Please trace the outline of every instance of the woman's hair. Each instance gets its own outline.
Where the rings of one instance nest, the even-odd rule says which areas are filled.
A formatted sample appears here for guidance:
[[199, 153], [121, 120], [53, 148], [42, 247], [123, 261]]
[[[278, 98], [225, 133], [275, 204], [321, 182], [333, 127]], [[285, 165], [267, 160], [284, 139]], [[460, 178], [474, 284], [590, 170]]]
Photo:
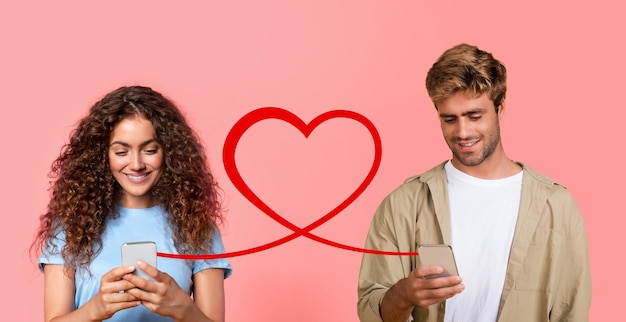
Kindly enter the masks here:
[[426, 86], [428, 94], [435, 105], [460, 91], [464, 91], [471, 95], [479, 96], [484, 93], [488, 93], [489, 97], [493, 102], [497, 110], [505, 98], [506, 94], [506, 67], [490, 53], [468, 44], [459, 44], [445, 51], [432, 66], [427, 74], [426, 81]]
[[49, 175], [53, 180], [47, 212], [40, 217], [40, 226], [32, 246], [38, 253], [44, 248], [47, 242], [52, 243], [59, 232], [64, 232], [66, 243], [61, 252], [67, 268], [86, 268], [102, 246], [102, 236], [107, 219], [116, 217], [115, 204], [121, 194], [121, 187], [114, 178], [109, 166], [108, 151], [110, 136], [115, 126], [124, 119], [140, 116], [152, 122], [156, 140], [163, 150], [164, 160], [163, 173], [151, 190], [152, 197], [168, 212], [175, 247], [181, 253], [208, 253], [211, 248], [210, 242], [217, 225], [222, 219], [221, 206], [217, 184], [209, 169], [204, 149], [197, 135], [186, 122], [183, 115], [173, 102], [148, 87], [132, 86], [120, 88], [108, 94], [92, 106], [87, 116], [82, 119], [72, 133], [69, 144], [64, 145], [59, 157], [53, 162]]

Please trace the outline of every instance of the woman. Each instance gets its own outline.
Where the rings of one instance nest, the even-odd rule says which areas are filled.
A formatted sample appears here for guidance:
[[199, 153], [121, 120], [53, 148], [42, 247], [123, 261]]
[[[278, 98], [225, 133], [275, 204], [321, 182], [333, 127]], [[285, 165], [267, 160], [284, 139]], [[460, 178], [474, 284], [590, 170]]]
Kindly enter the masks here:
[[[224, 249], [217, 225], [222, 218], [217, 185], [208, 168], [204, 150], [198, 137], [188, 125], [180, 111], [170, 100], [148, 87], [133, 86], [120, 88], [108, 94], [94, 105], [72, 133], [70, 140], [52, 166], [51, 175], [55, 179], [47, 212], [41, 216], [41, 224], [33, 245], [41, 254], [39, 264], [45, 276], [44, 305], [45, 321], [195, 321], [224, 321], [224, 279], [230, 275], [231, 267], [227, 260], [186, 260], [159, 258], [157, 268], [142, 262], [129, 266], [121, 266], [121, 244], [135, 241], [155, 241], [159, 252], [186, 254], [224, 253]], [[153, 282], [131, 273], [138, 267], [154, 278]]]

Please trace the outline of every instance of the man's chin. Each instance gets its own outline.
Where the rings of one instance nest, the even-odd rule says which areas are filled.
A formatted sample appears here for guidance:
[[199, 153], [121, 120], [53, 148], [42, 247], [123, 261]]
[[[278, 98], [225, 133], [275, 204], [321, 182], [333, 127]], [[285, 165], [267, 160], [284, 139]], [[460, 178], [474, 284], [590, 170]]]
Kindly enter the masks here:
[[477, 166], [481, 164], [484, 160], [483, 158], [479, 158], [474, 156], [472, 157], [460, 157], [457, 155], [455, 155], [455, 158], [458, 162], [464, 166], [469, 167]]

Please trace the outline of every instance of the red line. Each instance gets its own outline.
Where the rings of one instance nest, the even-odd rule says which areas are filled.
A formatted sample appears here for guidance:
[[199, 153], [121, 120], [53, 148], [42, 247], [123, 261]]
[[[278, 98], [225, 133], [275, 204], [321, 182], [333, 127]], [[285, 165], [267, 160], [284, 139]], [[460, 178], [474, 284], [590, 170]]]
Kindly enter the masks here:
[[[329, 246], [351, 251], [367, 254], [403, 256], [417, 256], [418, 252], [399, 252], [375, 250], [355, 247], [335, 242], [318, 236], [311, 233], [312, 230], [322, 225], [335, 216], [356, 200], [372, 181], [380, 165], [382, 156], [382, 144], [380, 136], [373, 123], [364, 116], [352, 111], [342, 110], [335, 110], [324, 113], [313, 119], [308, 125], [295, 115], [287, 110], [273, 107], [268, 107], [255, 110], [242, 117], [231, 129], [225, 140], [223, 151], [223, 160], [226, 171], [232, 183], [248, 200], [263, 212], [277, 222], [295, 233], [269, 243], [244, 250], [219, 254], [188, 255], [161, 253], [156, 254], [161, 257], [198, 260], [226, 258], [246, 255], [266, 250], [283, 244], [301, 236]], [[235, 151], [240, 138], [251, 126], [260, 121], [272, 118], [282, 120], [296, 127], [307, 138], [317, 126], [327, 120], [334, 118], [347, 118], [357, 121], [366, 127], [371, 134], [375, 147], [375, 156], [370, 170], [362, 182], [352, 194], [330, 212], [303, 228], [298, 227], [281, 216], [262, 201], [250, 188], [245, 182], [238, 171], [235, 160]]]

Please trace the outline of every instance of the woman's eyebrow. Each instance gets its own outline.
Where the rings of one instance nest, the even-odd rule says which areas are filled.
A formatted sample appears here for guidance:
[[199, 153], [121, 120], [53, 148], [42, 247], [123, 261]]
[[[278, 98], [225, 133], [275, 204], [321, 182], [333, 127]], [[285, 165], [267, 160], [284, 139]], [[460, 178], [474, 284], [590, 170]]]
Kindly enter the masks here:
[[[127, 143], [122, 141], [112, 141], [109, 146], [112, 146], [117, 144], [121, 145], [125, 147], [130, 147], [130, 144]], [[139, 146], [141, 146], [142, 147], [157, 141], [154, 139], [150, 139], [146, 141], [139, 144]]]

